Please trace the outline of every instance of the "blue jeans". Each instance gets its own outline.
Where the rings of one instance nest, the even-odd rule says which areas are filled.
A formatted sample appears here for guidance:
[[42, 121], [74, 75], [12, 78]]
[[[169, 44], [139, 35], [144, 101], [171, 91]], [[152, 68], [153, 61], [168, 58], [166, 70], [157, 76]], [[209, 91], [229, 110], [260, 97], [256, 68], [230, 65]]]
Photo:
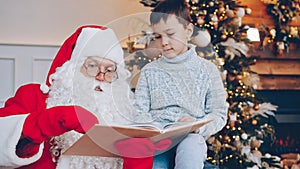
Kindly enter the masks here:
[[206, 158], [207, 147], [204, 138], [200, 135], [191, 133], [186, 136], [183, 140], [174, 147], [167, 151], [160, 154], [158, 151], [158, 155], [154, 157], [153, 169], [202, 169], [204, 166], [204, 162]]

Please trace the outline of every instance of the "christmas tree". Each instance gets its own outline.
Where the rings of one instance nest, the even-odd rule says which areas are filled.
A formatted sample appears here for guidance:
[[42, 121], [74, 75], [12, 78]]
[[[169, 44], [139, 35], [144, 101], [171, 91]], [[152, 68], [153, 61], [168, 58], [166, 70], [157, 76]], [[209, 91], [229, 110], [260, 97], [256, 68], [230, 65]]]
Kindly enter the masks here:
[[[195, 26], [194, 35], [191, 42], [195, 44], [198, 55], [208, 59], [215, 63], [219, 67], [228, 95], [227, 101], [229, 104], [227, 125], [218, 133], [210, 137], [207, 142], [209, 148], [207, 160], [222, 169], [237, 168], [258, 168], [279, 167], [279, 157], [271, 155], [270, 149], [275, 142], [275, 136], [274, 123], [276, 123], [274, 116], [277, 106], [267, 102], [264, 98], [260, 98], [256, 90], [259, 79], [257, 74], [250, 69], [250, 65], [255, 64], [257, 57], [249, 55], [249, 47], [250, 41], [247, 35], [248, 26], [242, 24], [242, 17], [247, 14], [251, 13], [251, 9], [243, 7], [236, 0], [186, 0], [187, 7], [189, 8], [192, 22]], [[139, 2], [148, 7], [154, 7], [160, 0], [143, 0]]]

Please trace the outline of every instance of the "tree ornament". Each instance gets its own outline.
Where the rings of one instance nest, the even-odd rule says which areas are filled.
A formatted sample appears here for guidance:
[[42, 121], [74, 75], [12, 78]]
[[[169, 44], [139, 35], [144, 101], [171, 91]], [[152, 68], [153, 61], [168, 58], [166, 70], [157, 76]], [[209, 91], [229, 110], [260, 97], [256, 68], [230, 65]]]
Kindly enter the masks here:
[[221, 12], [225, 11], [224, 5], [223, 7], [222, 5], [219, 9], [220, 13]]
[[262, 162], [261, 166], [262, 164], [262, 167], [266, 168], [270, 168], [269, 164], [265, 161], [263, 162]]
[[241, 152], [241, 154], [246, 155], [250, 154], [251, 150], [251, 148], [247, 145], [248, 146], [243, 146]]
[[271, 35], [274, 39], [276, 35], [276, 30], [275, 29], [271, 29], [270, 32]]
[[299, 37], [299, 34], [298, 27], [294, 26], [291, 26], [290, 29], [290, 35], [293, 37], [297, 37], [295, 38]]
[[280, 41], [276, 43], [277, 47], [277, 51], [279, 56], [283, 56], [284, 53], [285, 45], [283, 41]]
[[246, 14], [250, 15], [252, 11], [252, 9], [250, 8], [246, 8]]
[[205, 22], [204, 18], [202, 17], [198, 17], [197, 22], [199, 25], [203, 25]]
[[255, 119], [252, 120], [252, 125], [257, 125], [258, 121]]
[[245, 140], [249, 137], [248, 136], [246, 133], [243, 133], [241, 136], [242, 139]]
[[255, 104], [254, 103], [253, 108], [255, 111], [259, 110], [260, 107], [259, 104]]
[[243, 75], [238, 75], [235, 77], [239, 80], [243, 79]]
[[224, 138], [224, 141], [228, 143], [232, 142], [231, 141], [231, 140], [230, 136], [226, 135]]
[[236, 13], [237, 16], [239, 17], [243, 17], [245, 15], [245, 11], [244, 8], [238, 8], [237, 12]]
[[217, 23], [219, 20], [217, 15], [215, 13], [211, 18], [211, 20], [215, 23]]
[[228, 35], [222, 34], [221, 37], [222, 40], [226, 40], [227, 36]]
[[237, 113], [229, 113], [229, 117], [230, 121], [234, 121], [234, 123], [237, 119]]
[[193, 43], [200, 47], [206, 47], [211, 42], [211, 38], [210, 33], [206, 30], [200, 30], [197, 32], [198, 34], [192, 38]]
[[226, 14], [229, 18], [233, 18], [234, 16], [234, 11], [232, 10], [226, 10]]
[[255, 139], [251, 139], [250, 144], [250, 145], [252, 149], [257, 148], [259, 148], [261, 145], [261, 141], [254, 138]]

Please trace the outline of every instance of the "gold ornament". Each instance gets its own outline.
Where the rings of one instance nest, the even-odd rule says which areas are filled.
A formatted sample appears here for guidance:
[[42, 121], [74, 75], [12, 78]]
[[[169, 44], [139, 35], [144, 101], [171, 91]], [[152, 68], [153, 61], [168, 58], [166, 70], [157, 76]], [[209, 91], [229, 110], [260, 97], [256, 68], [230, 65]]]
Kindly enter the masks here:
[[228, 37], [224, 34], [222, 36], [221, 34], [221, 39], [224, 40]]
[[252, 125], [257, 125], [258, 121], [255, 119], [252, 120]]
[[268, 168], [269, 168], [269, 164], [268, 163], [264, 161], [264, 162], [261, 163], [263, 167]]
[[230, 137], [226, 135], [224, 138], [224, 141], [229, 143], [230, 141], [231, 143], [231, 138]]
[[243, 75], [238, 75], [235, 77], [239, 80], [241, 80], [243, 77]]

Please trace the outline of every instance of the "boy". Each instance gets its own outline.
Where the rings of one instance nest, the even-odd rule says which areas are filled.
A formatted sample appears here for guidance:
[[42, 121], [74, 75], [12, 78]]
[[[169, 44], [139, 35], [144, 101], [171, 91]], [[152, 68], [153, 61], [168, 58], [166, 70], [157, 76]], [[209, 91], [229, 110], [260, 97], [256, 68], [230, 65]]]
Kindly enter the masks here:
[[194, 121], [198, 119], [213, 119], [213, 121], [202, 127], [197, 131], [190, 133], [173, 148], [166, 152], [155, 157], [153, 169], [174, 167], [168, 164], [175, 158], [175, 169], [199, 169], [203, 168], [207, 149], [205, 139], [219, 131], [225, 126], [227, 114], [226, 93], [218, 70], [213, 63], [197, 56], [194, 45], [187, 44], [193, 32], [193, 26], [190, 22], [189, 12], [186, 7], [184, 1], [165, 0], [158, 4], [153, 10], [150, 16], [150, 20], [156, 41], [162, 53], [163, 57], [146, 65], [142, 70], [136, 89], [135, 94], [136, 99], [135, 105], [139, 113], [148, 112], [152, 117], [154, 122], [165, 123], [179, 121]]

